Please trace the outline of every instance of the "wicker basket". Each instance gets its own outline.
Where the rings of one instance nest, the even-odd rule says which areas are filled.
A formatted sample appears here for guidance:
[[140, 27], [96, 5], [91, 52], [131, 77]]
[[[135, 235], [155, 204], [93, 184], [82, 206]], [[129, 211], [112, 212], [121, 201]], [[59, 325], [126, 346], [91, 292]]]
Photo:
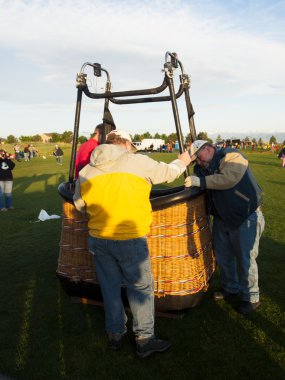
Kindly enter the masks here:
[[176, 295], [180, 296], [197, 293], [201, 290], [207, 290], [209, 280], [215, 268], [215, 263], [213, 253], [209, 220], [206, 213], [204, 195], [199, 196], [186, 202], [180, 203], [162, 210], [158, 210], [153, 213], [153, 220], [150, 233], [148, 237], [148, 242], [152, 265], [152, 270], [155, 283], [155, 293], [157, 297], [168, 295]]
[[[210, 279], [215, 269], [215, 262], [211, 238], [210, 226], [205, 207], [205, 197], [203, 193], [196, 197], [180, 203], [153, 212], [153, 220], [148, 240], [153, 275], [155, 286], [155, 296], [156, 308], [160, 310], [178, 310], [195, 306], [201, 294], [207, 290]], [[81, 290], [85, 283], [88, 289], [94, 285], [99, 286], [91, 254], [88, 249], [87, 239], [88, 235], [87, 218], [77, 211], [71, 203], [63, 202], [63, 215], [61, 239], [57, 273], [64, 284], [65, 290], [71, 289], [69, 285], [75, 290], [77, 284]]]

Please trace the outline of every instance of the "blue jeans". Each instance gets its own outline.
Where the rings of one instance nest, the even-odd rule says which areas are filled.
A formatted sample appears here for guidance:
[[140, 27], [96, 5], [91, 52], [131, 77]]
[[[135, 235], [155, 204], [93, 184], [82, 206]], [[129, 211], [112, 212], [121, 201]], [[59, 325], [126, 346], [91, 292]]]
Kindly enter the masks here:
[[264, 228], [265, 224], [263, 215], [261, 211], [257, 210], [248, 217], [238, 228], [234, 229], [227, 228], [219, 218], [214, 218], [213, 227], [213, 239], [216, 257], [220, 272], [221, 284], [224, 290], [230, 293], [241, 293], [242, 301], [259, 302], [258, 271], [256, 260], [258, 254], [259, 244], [259, 240]]
[[0, 179], [0, 209], [4, 208], [4, 207], [8, 208], [12, 207], [12, 195], [13, 181], [1, 181]]
[[93, 255], [96, 271], [103, 297], [105, 313], [105, 325], [107, 333], [113, 334], [116, 333], [123, 334], [126, 330], [126, 325], [127, 319], [121, 299], [121, 285], [125, 286], [127, 290], [127, 294], [133, 317], [133, 330], [136, 337], [148, 338], [154, 336], [154, 288], [147, 242], [145, 238], [141, 238], [126, 240], [118, 240], [100, 239], [89, 236], [89, 248]]
[[62, 165], [62, 156], [56, 156], [56, 160], [59, 165]]

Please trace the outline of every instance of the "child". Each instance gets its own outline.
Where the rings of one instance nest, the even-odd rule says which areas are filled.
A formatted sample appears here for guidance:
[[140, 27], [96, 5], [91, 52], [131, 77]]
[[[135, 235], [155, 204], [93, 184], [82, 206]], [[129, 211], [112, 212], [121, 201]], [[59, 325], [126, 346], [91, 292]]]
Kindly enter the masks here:
[[0, 211], [5, 211], [13, 209], [12, 202], [12, 196], [13, 178], [12, 171], [16, 164], [10, 159], [10, 154], [4, 150], [0, 148]]

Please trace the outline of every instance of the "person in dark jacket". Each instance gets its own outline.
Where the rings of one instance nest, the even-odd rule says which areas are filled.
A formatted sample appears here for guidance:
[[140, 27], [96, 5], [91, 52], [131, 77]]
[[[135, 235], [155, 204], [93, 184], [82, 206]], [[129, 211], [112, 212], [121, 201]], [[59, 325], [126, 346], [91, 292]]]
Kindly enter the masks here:
[[56, 160], [59, 165], [62, 165], [62, 161], [63, 153], [62, 149], [57, 145], [55, 145], [55, 149], [53, 153], [53, 154], [56, 158]]
[[12, 198], [13, 178], [12, 171], [15, 167], [15, 163], [10, 159], [10, 154], [4, 150], [0, 148], [0, 211], [7, 211], [13, 209], [12, 202]]
[[285, 167], [285, 145], [284, 145], [278, 156], [278, 159], [279, 157], [282, 161], [282, 164], [281, 164], [284, 169]]
[[206, 191], [209, 211], [213, 216], [213, 239], [216, 257], [219, 268], [222, 287], [221, 291], [213, 293], [215, 301], [237, 296], [240, 292], [242, 301], [237, 310], [242, 314], [247, 314], [257, 309], [260, 304], [259, 295], [257, 258], [259, 246], [259, 240], [265, 225], [263, 214], [260, 208], [262, 200], [262, 192], [249, 168], [248, 161], [238, 150], [228, 147], [218, 150], [211, 144], [204, 140], [195, 140], [190, 148], [191, 161], [197, 161], [194, 170], [194, 175], [186, 178], [185, 187], [196, 186]]
[[26, 162], [30, 160], [30, 146], [29, 144], [24, 147], [24, 152], [23, 150], [24, 154], [24, 161], [26, 161]]

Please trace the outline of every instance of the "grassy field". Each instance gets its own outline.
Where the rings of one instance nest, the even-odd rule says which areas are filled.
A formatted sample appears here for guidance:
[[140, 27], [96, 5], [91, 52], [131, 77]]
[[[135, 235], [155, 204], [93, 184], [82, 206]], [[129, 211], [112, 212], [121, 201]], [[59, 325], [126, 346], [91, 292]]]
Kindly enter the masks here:
[[[145, 360], [135, 358], [133, 341], [131, 333], [121, 352], [112, 353], [107, 349], [104, 328], [104, 316], [101, 308], [89, 305], [73, 304], [61, 288], [55, 273], [57, 265], [61, 227], [61, 220], [52, 220], [36, 223], [41, 208], [52, 214], [61, 214], [61, 200], [57, 192], [57, 185], [68, 178], [70, 147], [64, 147], [64, 165], [59, 167], [50, 155], [54, 145], [42, 145], [39, 153], [48, 155], [46, 159], [39, 157], [27, 162], [17, 162], [14, 171], [14, 188], [13, 195], [15, 210], [1, 214], [0, 319], [0, 374], [12, 377], [17, 380], [51, 380], [132, 379], [141, 380], [172, 379], [218, 380], [253, 379], [284, 379], [285, 375], [284, 264], [285, 241], [284, 226], [285, 204], [284, 200], [285, 186], [285, 171], [276, 157], [268, 152], [261, 153], [253, 152], [248, 153], [251, 166], [264, 192], [264, 209], [266, 228], [260, 243], [259, 268], [262, 306], [253, 315], [246, 317], [237, 314], [229, 303], [223, 302], [217, 303], [212, 300], [211, 294], [219, 285], [216, 273], [207, 294], [197, 307], [188, 311], [182, 320], [156, 318], [156, 332], [158, 336], [170, 338], [172, 345], [171, 350], [163, 354], [157, 354]], [[152, 154], [157, 159], [168, 161], [174, 158], [174, 154]]]

